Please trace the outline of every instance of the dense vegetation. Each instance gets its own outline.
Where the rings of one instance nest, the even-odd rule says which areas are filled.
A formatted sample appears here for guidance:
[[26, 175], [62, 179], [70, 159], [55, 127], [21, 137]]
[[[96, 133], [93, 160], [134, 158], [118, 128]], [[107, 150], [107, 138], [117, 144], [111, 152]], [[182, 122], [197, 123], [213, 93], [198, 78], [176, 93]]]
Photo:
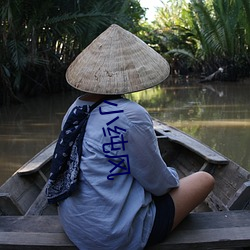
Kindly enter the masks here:
[[250, 58], [250, 0], [192, 0], [188, 1], [184, 0], [168, 0], [164, 7], [159, 9], [157, 17], [151, 26], [145, 25], [145, 29], [142, 33], [142, 37], [152, 44], [158, 44], [155, 48], [167, 56], [172, 63], [173, 69], [177, 69], [180, 73], [187, 74], [191, 71], [203, 72], [206, 74], [210, 74], [221, 67], [225, 70], [223, 76], [225, 80], [235, 80], [241, 76], [249, 76]]
[[137, 1], [129, 0], [64, 0], [45, 0], [41, 1], [33, 0], [1, 0], [0, 11], [1, 20], [0, 31], [0, 103], [7, 103], [18, 97], [37, 94], [43, 92], [51, 92], [58, 91], [66, 87], [64, 76], [65, 70], [77, 54], [112, 23], [116, 23], [134, 32], [138, 31], [138, 23], [144, 12]]
[[205, 74], [209, 74], [223, 66], [225, 79], [235, 80], [239, 76], [249, 76], [250, 56], [249, 52], [250, 40], [250, 0], [165, 0], [166, 5], [158, 10], [156, 21], [151, 24], [144, 21], [145, 10], [140, 5], [139, 0], [45, 0], [41, 1], [33, 0], [1, 0], [0, 7], [1, 24], [0, 29], [0, 103], [8, 103], [23, 96], [59, 91], [66, 88], [64, 74], [67, 67], [79, 52], [112, 23], [116, 23], [136, 34], [166, 57], [170, 62], [175, 73], [184, 75], [204, 72]]

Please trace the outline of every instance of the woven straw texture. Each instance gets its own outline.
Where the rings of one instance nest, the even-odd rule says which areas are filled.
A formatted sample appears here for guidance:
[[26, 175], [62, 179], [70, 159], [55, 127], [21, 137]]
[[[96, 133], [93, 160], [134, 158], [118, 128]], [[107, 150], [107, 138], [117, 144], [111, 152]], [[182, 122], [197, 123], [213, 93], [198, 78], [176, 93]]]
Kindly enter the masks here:
[[75, 88], [86, 92], [98, 94], [122, 94], [134, 92], [149, 88], [161, 83], [168, 77], [170, 69], [168, 63], [165, 59], [136, 36], [117, 25], [113, 24], [101, 34], [87, 47], [80, 53], [68, 68], [66, 74], [66, 78], [69, 84]]

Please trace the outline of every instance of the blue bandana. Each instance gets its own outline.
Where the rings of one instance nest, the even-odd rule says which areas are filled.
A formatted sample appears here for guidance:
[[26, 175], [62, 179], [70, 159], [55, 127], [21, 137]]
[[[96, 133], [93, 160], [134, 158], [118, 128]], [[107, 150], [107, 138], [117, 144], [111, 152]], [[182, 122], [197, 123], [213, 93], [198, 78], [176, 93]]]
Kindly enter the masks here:
[[57, 202], [65, 199], [72, 194], [72, 193], [76, 188], [78, 177], [80, 170], [80, 159], [82, 151], [82, 143], [88, 119], [91, 111], [100, 104], [104, 100], [100, 100], [91, 106], [85, 104], [82, 108], [78, 106], [73, 109], [69, 115], [59, 136], [55, 149], [52, 160], [51, 172], [47, 183], [46, 192], [48, 203], [57, 203]]

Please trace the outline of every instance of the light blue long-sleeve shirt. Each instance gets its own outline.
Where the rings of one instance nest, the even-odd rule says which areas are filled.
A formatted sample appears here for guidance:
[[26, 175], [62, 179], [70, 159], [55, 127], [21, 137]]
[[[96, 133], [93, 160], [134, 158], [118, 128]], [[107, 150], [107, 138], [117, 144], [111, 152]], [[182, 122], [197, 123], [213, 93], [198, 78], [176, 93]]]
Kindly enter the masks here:
[[[59, 216], [66, 233], [78, 248], [82, 250], [94, 250], [99, 249], [106, 250], [118, 249], [135, 250], [144, 249], [153, 226], [156, 210], [151, 194], [159, 196], [180, 185], [177, 173], [173, 168], [167, 167], [160, 154], [151, 119], [147, 111], [139, 105], [126, 99], [114, 99], [102, 104], [91, 113], [87, 126], [83, 142], [83, 153], [81, 159], [81, 171], [77, 192], [59, 204]], [[63, 123], [73, 107], [91, 103], [78, 99], [73, 104], [65, 116]], [[111, 175], [119, 173], [123, 175]]]

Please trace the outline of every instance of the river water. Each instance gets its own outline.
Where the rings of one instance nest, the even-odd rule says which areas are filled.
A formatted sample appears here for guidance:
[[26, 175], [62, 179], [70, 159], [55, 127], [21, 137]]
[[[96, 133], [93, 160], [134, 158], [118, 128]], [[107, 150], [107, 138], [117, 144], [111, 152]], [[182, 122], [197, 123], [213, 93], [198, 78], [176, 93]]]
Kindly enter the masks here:
[[[194, 84], [195, 80], [183, 81], [185, 80], [172, 81], [165, 85], [157, 86], [154, 88], [128, 95], [127, 97], [137, 102], [146, 108], [152, 116], [168, 124], [176, 127], [182, 130], [218, 151], [241, 165], [250, 171], [250, 78], [243, 81], [226, 83], [214, 82], [211, 84]], [[24, 103], [7, 107], [0, 107], [0, 185], [17, 170], [21, 166], [44, 147], [57, 138], [60, 130], [60, 125], [63, 115], [69, 106], [80, 93], [72, 91], [51, 96], [31, 98]]]

